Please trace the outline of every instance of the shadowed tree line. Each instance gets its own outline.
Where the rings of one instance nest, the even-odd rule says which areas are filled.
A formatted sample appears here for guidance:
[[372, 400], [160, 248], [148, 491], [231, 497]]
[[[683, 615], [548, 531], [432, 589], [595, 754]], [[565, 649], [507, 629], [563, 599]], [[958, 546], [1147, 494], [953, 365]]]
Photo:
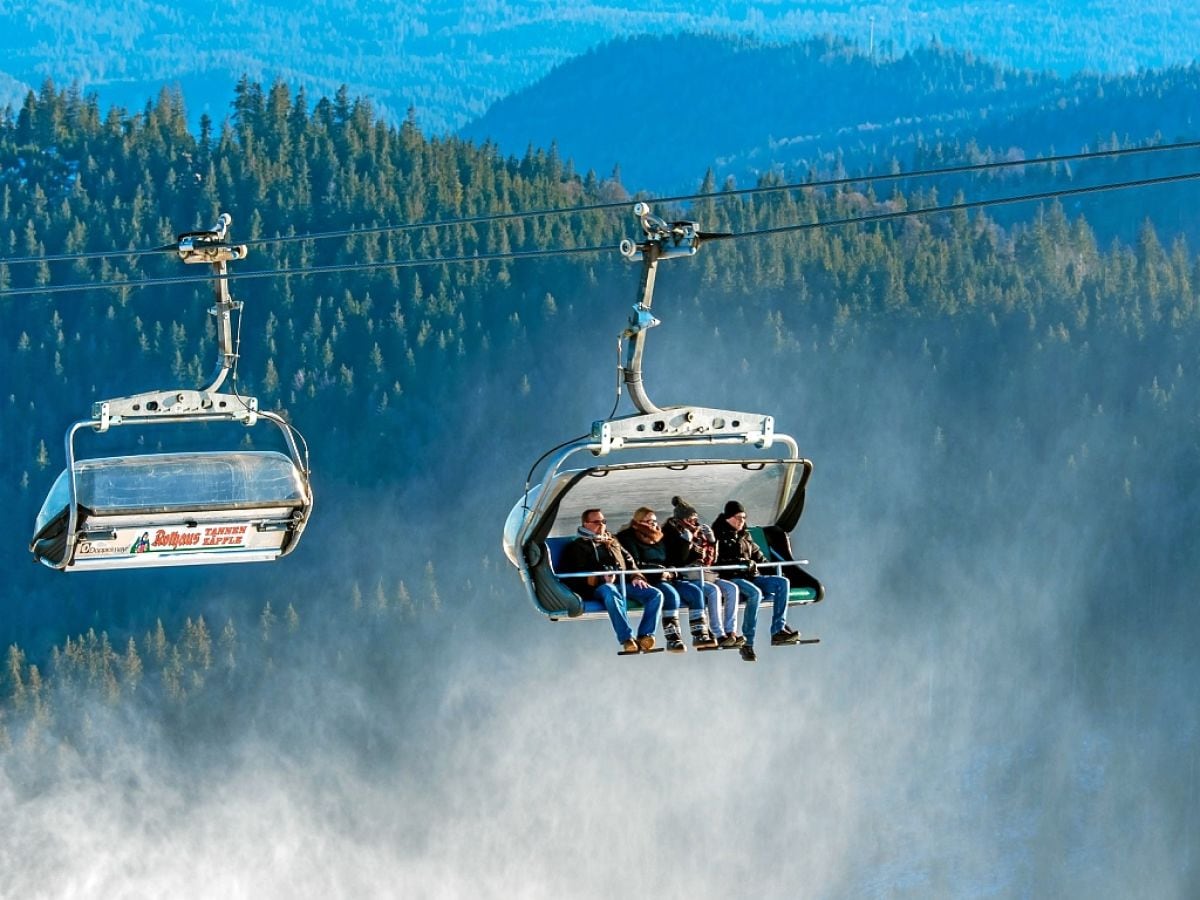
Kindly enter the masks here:
[[[166, 90], [140, 114], [101, 113], [94, 98], [47, 84], [0, 125], [0, 257], [142, 249], [171, 241], [178, 231], [209, 226], [221, 211], [234, 212], [234, 239], [243, 240], [578, 205], [626, 197], [620, 182], [577, 173], [551, 149], [505, 159], [490, 145], [424, 137], [411, 120], [396, 128], [377, 119], [368, 101], [351, 99], [344, 90], [312, 105], [304, 93], [240, 82], [231, 119], [189, 134], [181, 97]], [[801, 320], [825, 331], [883, 318], [984, 321], [1014, 339], [1085, 341], [1098, 332], [1156, 341], [1193, 325], [1196, 317], [1197, 261], [1182, 237], [1162, 240], [1146, 221], [1135, 245], [1099, 245], [1089, 220], [1052, 204], [1007, 228], [982, 213], [940, 216], [856, 229], [822, 229], [715, 246], [676, 278], [783, 335]], [[426, 414], [483, 372], [510, 370], [545, 334], [579, 325], [571, 311], [601, 302], [624, 269], [611, 251], [597, 257], [544, 260], [533, 273], [510, 262], [367, 271], [234, 283], [247, 303], [238, 386], [301, 421], [320, 418], [330, 425], [316, 436], [317, 449], [363, 474], [385, 446], [420, 453], [413, 436], [435, 424]], [[167, 382], [199, 385], [212, 364], [214, 333], [203, 316], [208, 288], [197, 287], [12, 298], [0, 307], [0, 364], [14, 377], [0, 414], [9, 441], [1, 452], [22, 483], [50, 464], [65, 409], [87, 410], [91, 400]], [[257, 246], [241, 270], [387, 261], [576, 246], [611, 246], [632, 230], [629, 215], [595, 212]], [[882, 196], [850, 190], [720, 198], [685, 211], [708, 229], [737, 232], [934, 204], [935, 192]], [[18, 287], [182, 273], [173, 255], [0, 267], [0, 285]], [[530, 371], [508, 374], [515, 386], [529, 382]], [[703, 192], [719, 189], [710, 176], [696, 184]]]

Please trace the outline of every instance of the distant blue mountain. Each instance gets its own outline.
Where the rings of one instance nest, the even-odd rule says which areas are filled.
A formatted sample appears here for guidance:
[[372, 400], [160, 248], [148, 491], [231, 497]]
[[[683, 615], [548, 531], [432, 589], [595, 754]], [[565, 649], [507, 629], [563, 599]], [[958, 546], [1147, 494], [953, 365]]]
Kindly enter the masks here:
[[1200, 67], [1178, 67], [1150, 74], [1061, 76], [1013, 69], [933, 44], [891, 59], [873, 58], [847, 42], [820, 38], [783, 45], [704, 36], [620, 39], [562, 65], [537, 83], [497, 102], [486, 114], [459, 131], [467, 138], [492, 141], [503, 154], [521, 156], [528, 146], [547, 147], [555, 141], [559, 155], [605, 177], [617, 166], [626, 187], [668, 193], [693, 189], [710, 166], [719, 182], [731, 176], [743, 187], [769, 172], [788, 178], [913, 167], [916, 162], [961, 161], [988, 151], [994, 156], [1037, 156], [1118, 142], [1195, 137], [1200, 131]]
[[[685, 0], [633, 0], [567, 5], [541, 0], [471, 0], [433, 4], [407, 1], [339, 0], [303, 5], [287, 0], [269, 0], [210, 9], [155, 0], [136, 0], [122, 5], [120, 13], [79, 0], [9, 0], [0, 6], [0, 107], [49, 78], [61, 86], [76, 82], [85, 91], [98, 91], [104, 107], [116, 102], [134, 109], [165, 85], [181, 84], [194, 120], [204, 110], [219, 121], [228, 110], [228, 89], [243, 75], [267, 83], [276, 78], [315, 95], [331, 95], [344, 83], [353, 95], [369, 95], [376, 110], [398, 122], [412, 106], [423, 129], [441, 134], [482, 115], [495, 100], [526, 87], [576, 55], [619, 37], [700, 33], [775, 42], [792, 42], [823, 34], [842, 35], [865, 53], [892, 58], [934, 41], [1012, 66], [1070, 74], [1080, 70], [1119, 73], [1191, 62], [1200, 46], [1200, 5], [1158, 0], [1120, 6], [1109, 0], [1086, 0], [1050, 5], [1032, 0], [966, 5], [953, 0], [907, 0], [903, 3], [867, 5], [838, 0], [816, 4], [768, 3], [740, 0], [698, 6]], [[622, 78], [635, 77], [653, 86], [663, 75], [639, 67]]]

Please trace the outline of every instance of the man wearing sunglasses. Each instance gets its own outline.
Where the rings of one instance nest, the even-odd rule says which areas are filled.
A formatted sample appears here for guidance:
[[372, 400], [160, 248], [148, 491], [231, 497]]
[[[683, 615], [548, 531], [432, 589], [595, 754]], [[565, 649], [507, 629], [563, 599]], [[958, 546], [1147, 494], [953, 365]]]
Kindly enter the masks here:
[[[646, 581], [627, 552], [607, 530], [605, 517], [601, 509], [588, 509], [583, 512], [576, 536], [563, 550], [559, 565], [560, 573], [585, 572], [599, 572], [603, 574], [563, 578], [564, 582], [584, 600], [598, 600], [604, 603], [623, 653], [649, 652], [654, 646], [654, 638], [663, 602], [663, 593]], [[644, 607], [636, 638], [628, 618], [626, 596]], [[623, 581], [617, 577], [620, 572], [627, 573]]]

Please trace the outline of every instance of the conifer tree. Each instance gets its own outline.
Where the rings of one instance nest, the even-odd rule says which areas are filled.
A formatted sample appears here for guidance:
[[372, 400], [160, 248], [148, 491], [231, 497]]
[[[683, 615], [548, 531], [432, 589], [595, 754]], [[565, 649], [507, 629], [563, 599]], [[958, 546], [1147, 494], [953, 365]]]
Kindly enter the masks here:
[[272, 639], [274, 629], [277, 619], [271, 608], [271, 602], [268, 600], [261, 611], [259, 619], [261, 639], [263, 643], [270, 643]]
[[218, 641], [221, 664], [226, 672], [231, 672], [237, 668], [237, 656], [238, 642], [236, 629], [231, 619], [227, 619]]
[[130, 694], [136, 693], [143, 677], [143, 666], [141, 658], [138, 652], [135, 640], [130, 636], [127, 642], [125, 653], [121, 662], [123, 682]]
[[13, 707], [19, 710], [23, 708], [26, 700], [26, 688], [23, 668], [26, 654], [14, 644], [9, 647], [7, 655], [7, 669], [9, 685], [9, 694]]

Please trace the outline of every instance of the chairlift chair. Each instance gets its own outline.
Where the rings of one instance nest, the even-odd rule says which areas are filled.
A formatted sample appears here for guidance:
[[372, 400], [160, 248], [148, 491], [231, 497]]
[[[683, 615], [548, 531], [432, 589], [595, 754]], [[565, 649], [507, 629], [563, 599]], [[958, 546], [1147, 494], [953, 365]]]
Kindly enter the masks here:
[[[213, 265], [218, 364], [209, 386], [199, 390], [160, 390], [93, 403], [92, 417], [72, 424], [65, 438], [67, 466], [54, 483], [38, 515], [30, 548], [37, 561], [61, 572], [268, 561], [293, 552], [311, 515], [313, 501], [306, 447], [300, 434], [278, 413], [260, 410], [256, 398], [218, 391], [236, 360], [230, 313], [243, 305], [229, 298], [226, 263], [246, 257], [246, 247], [225, 242], [231, 218], [223, 213], [212, 230], [186, 233], [164, 250], [177, 251], [183, 262]], [[251, 428], [262, 420], [279, 428], [288, 452], [258, 451], [159, 453], [83, 459], [76, 458], [75, 437], [85, 427], [102, 434], [115, 427], [173, 424], [238, 423]]]
[[817, 603], [824, 598], [823, 586], [793, 554], [790, 536], [802, 514], [813, 463], [801, 457], [795, 439], [775, 431], [773, 416], [693, 406], [658, 408], [646, 395], [641, 372], [645, 330], [660, 324], [650, 313], [657, 260], [692, 255], [703, 240], [720, 236], [701, 233], [693, 222], [667, 223], [651, 214], [645, 203], [634, 206], [646, 238], [641, 244], [622, 240], [621, 252], [627, 259], [643, 262], [639, 301], [622, 336], [628, 342], [621, 374], [638, 413], [594, 422], [589, 434], [544, 455], [530, 472], [525, 491], [506, 519], [503, 540], [505, 554], [518, 570], [533, 606], [552, 621], [608, 618], [601, 602], [583, 599], [564, 583], [556, 568], [562, 549], [575, 535], [585, 509], [602, 508], [614, 533], [624, 526], [638, 507], [647, 506], [669, 514], [672, 496], [683, 497], [711, 522], [729, 499], [739, 499], [747, 509], [754, 537], [770, 561], [763, 571], [781, 574], [789, 580], [789, 605]]

